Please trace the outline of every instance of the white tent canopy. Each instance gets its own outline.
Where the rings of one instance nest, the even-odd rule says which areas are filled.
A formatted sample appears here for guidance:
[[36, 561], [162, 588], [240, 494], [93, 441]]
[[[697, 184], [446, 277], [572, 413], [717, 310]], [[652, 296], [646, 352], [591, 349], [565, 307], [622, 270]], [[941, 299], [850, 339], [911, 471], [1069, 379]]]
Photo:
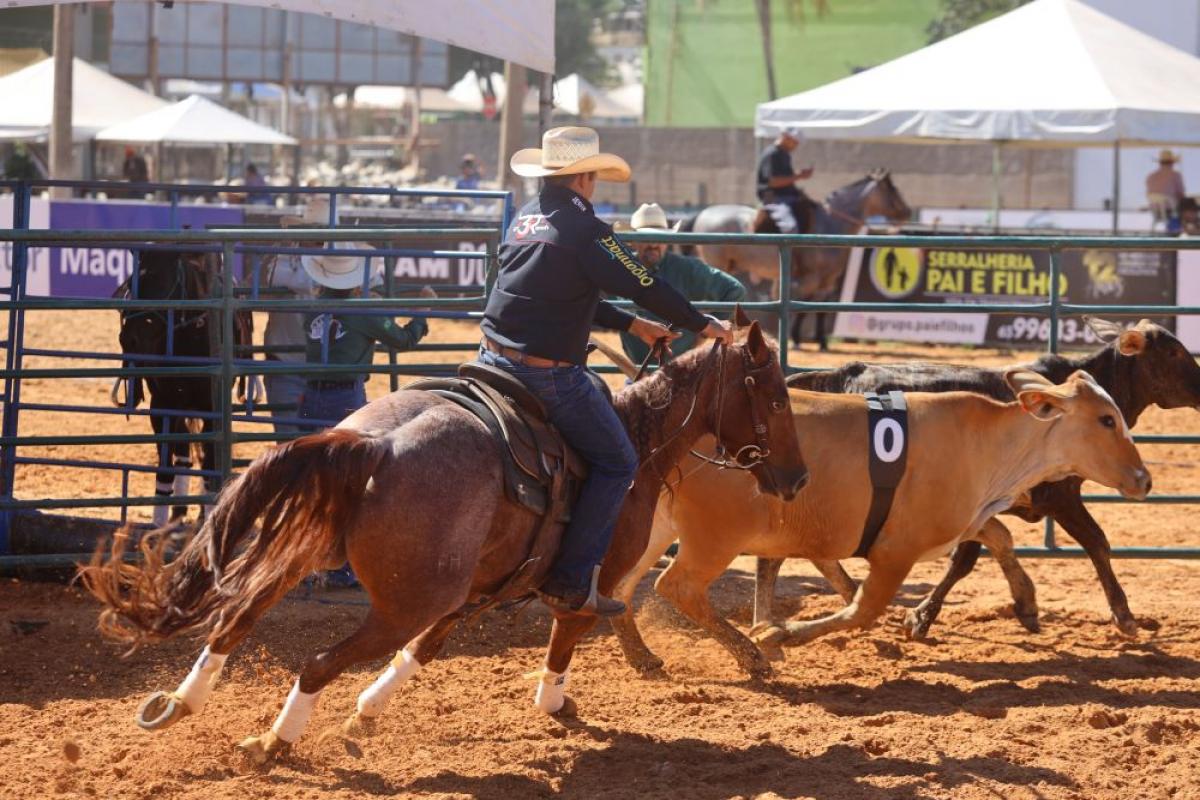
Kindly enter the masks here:
[[[574, 73], [554, 82], [554, 106], [557, 113], [597, 120], [633, 120], [641, 117], [641, 107], [634, 108], [613, 98], [610, 93], [593, 85], [581, 76]], [[479, 75], [473, 70], [468, 72], [445, 92], [449, 98], [471, 110], [478, 112], [484, 107]], [[503, 107], [507, 88], [502, 73], [491, 73], [490, 77], [492, 88], [495, 93], [497, 109]], [[538, 114], [538, 90], [532, 86], [525, 96], [523, 113], [529, 115]]]
[[283, 145], [296, 145], [298, 140], [253, 121], [198, 95], [193, 95], [169, 106], [141, 115], [104, 129], [94, 137], [99, 141], [161, 143], [181, 145], [252, 144]]
[[1200, 144], [1200, 60], [1105, 15], [1077, 0], [1037, 0], [1027, 5], [950, 38], [877, 67], [818, 88], [757, 106], [756, 130], [759, 136], [774, 136], [784, 126], [798, 126], [810, 138], [906, 141], [968, 140], [1038, 144]]
[[[555, 0], [386, 0], [237, 0], [237, 4], [312, 14], [369, 25], [436, 40], [524, 65], [542, 72], [554, 72]], [[4, 0], [5, 7], [53, 5], [57, 2], [75, 2], [79, 0]], [[177, 0], [177, 2], [210, 2], [214, 0]], [[85, 0], [89, 2], [108, 2], [108, 0]]]
[[[129, 118], [166, 107], [166, 102], [76, 57], [73, 62], [73, 138], [77, 141], [86, 141], [99, 131]], [[0, 78], [0, 138], [42, 139], [48, 135], [51, 123], [54, 76], [54, 59], [49, 58]]]

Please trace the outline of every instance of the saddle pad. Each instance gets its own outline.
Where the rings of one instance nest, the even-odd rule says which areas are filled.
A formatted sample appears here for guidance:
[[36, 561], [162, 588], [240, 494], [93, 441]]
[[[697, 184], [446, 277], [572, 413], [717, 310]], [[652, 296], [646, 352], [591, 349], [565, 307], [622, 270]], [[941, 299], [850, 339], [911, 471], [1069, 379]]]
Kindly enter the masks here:
[[896, 489], [905, 473], [907, 457], [908, 431], [907, 405], [902, 391], [891, 391], [884, 395], [867, 392], [869, 472], [873, 489], [872, 500], [860, 542], [853, 556], [865, 558], [889, 515]]

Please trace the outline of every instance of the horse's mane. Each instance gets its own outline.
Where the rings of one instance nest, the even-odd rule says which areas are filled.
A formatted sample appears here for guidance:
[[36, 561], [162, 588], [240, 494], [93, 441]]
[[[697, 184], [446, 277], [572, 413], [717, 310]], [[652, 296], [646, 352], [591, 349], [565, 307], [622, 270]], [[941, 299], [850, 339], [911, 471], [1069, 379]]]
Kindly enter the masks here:
[[875, 179], [872, 175], [867, 175], [852, 183], [836, 189], [827, 196], [825, 201], [826, 205], [833, 207], [837, 204], [844, 204], [848, 205], [853, 202], [852, 197], [853, 193], [860, 192], [865, 185]]

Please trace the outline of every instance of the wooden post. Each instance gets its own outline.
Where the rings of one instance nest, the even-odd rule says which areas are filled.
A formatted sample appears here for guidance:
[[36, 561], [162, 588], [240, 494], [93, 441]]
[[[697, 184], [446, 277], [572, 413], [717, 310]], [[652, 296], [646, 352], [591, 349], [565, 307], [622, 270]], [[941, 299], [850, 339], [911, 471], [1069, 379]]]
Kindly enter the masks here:
[[414, 179], [419, 179], [420, 167], [420, 157], [419, 142], [421, 131], [421, 96], [422, 84], [421, 73], [422, 39], [414, 36], [411, 54], [411, 67], [410, 71], [413, 89], [413, 93], [410, 111], [411, 115], [410, 130], [409, 163], [412, 167]]
[[[50, 136], [50, 170], [52, 179], [71, 179], [77, 177], [74, 163], [72, 131], [73, 113], [72, 105], [75, 5], [57, 3], [54, 7], [53, 28], [53, 45], [55, 65], [52, 114]], [[66, 198], [71, 196], [71, 189], [56, 188], [50, 193], [53, 198]]]
[[551, 123], [554, 99], [553, 94], [554, 77], [552, 73], [541, 73], [539, 88], [539, 123], [538, 130], [539, 142], [541, 137], [549, 128]]
[[505, 63], [505, 71], [506, 97], [503, 111], [500, 135], [500, 162], [497, 166], [497, 174], [502, 177], [502, 188], [512, 191], [516, 202], [519, 206], [523, 181], [508, 168], [511, 157], [522, 145], [522, 119], [526, 85], [526, 67], [510, 61]]

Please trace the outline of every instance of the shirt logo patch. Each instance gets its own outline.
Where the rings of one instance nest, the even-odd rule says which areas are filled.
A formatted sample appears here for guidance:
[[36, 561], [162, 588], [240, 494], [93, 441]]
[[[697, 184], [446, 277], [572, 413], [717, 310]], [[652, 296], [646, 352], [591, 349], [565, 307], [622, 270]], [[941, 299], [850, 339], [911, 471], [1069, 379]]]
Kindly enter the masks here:
[[517, 218], [512, 228], [513, 234], [516, 239], [523, 239], [549, 229], [550, 226], [545, 215], [539, 214], [533, 214], [531, 215], [523, 215]]
[[574, 205], [581, 211], [587, 212], [587, 209], [582, 199], [577, 196], [572, 196], [571, 200]]
[[326, 313], [316, 316], [310, 324], [309, 338], [318, 341], [322, 340], [326, 327], [328, 326], [330, 338], [333, 340], [341, 339], [347, 332], [339, 320]]
[[617, 261], [633, 275], [643, 287], [649, 287], [654, 283], [654, 279], [645, 266], [639, 263], [630, 255], [628, 251], [615, 236], [611, 234], [596, 241], [610, 258]]

